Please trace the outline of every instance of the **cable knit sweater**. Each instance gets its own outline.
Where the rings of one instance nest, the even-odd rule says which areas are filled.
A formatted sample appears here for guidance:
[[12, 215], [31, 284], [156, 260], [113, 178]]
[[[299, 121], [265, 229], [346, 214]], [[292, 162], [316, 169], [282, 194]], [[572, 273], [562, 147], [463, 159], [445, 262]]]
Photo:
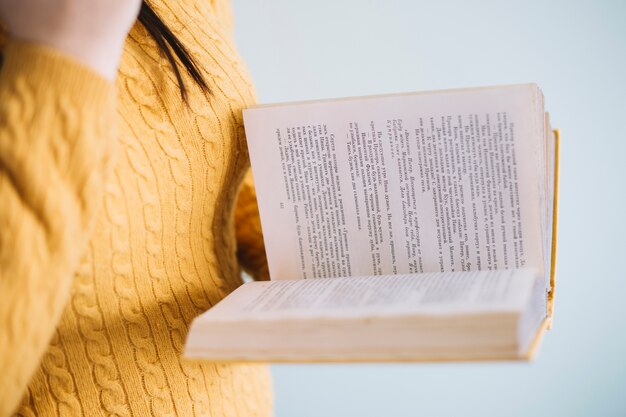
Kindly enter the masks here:
[[205, 95], [186, 77], [190, 103], [183, 104], [174, 74], [143, 27], [135, 25], [127, 41], [115, 86], [70, 58], [46, 47], [15, 41], [5, 41], [0, 79], [0, 415], [47, 416], [267, 416], [272, 414], [271, 383], [265, 365], [202, 363], [180, 358], [190, 321], [241, 285], [237, 252], [243, 265], [260, 276], [267, 275], [254, 194], [249, 178], [240, 186], [249, 167], [240, 110], [254, 101], [253, 89], [231, 41], [228, 5], [208, 0], [154, 0], [155, 9], [196, 58], [212, 91]]

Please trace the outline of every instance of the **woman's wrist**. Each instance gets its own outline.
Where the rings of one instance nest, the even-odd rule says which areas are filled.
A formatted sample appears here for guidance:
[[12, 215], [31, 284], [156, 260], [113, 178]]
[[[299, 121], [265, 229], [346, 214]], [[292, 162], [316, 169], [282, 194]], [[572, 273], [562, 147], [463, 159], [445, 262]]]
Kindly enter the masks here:
[[126, 36], [136, 20], [142, 0], [0, 0], [0, 19], [7, 27], [10, 36], [15, 39], [42, 44], [53, 48], [73, 58], [96, 71], [109, 80], [114, 80]]

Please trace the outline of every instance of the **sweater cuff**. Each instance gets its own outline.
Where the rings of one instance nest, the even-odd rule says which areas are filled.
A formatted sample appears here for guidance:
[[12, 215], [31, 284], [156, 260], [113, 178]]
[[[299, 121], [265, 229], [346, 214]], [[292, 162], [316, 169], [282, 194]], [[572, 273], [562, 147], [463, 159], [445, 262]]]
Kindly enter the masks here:
[[32, 42], [17, 40], [9, 40], [3, 49], [3, 58], [0, 70], [0, 82], [7, 82], [14, 83], [20, 79], [25, 79], [28, 83], [50, 91], [56, 91], [64, 95], [68, 95], [78, 98], [82, 101], [87, 101], [98, 103], [115, 99], [115, 87], [113, 83], [77, 60], [53, 48]]

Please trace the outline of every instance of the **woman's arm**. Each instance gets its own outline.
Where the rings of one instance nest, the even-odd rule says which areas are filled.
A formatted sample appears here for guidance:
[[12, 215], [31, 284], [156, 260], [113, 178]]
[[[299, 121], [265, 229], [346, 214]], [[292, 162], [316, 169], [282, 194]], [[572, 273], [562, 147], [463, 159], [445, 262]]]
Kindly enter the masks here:
[[0, 416], [7, 416], [18, 403], [50, 340], [68, 296], [74, 270], [84, 249], [102, 193], [104, 177], [109, 166], [116, 138], [113, 128], [115, 117], [113, 88], [111, 83], [84, 66], [52, 49], [29, 43], [10, 41], [4, 51], [4, 61], [0, 73]]
[[[94, 33], [86, 34], [80, 42], [80, 30], [71, 33], [72, 23], [54, 15], [50, 5], [61, 11], [71, 10], [71, 1], [0, 0], [0, 18], [6, 25], [12, 38], [2, 50], [3, 60], [0, 70], [0, 417], [8, 416], [18, 404], [49, 343], [69, 294], [73, 275], [88, 240], [102, 197], [105, 178], [110, 168], [116, 142], [115, 121], [116, 117], [112, 67], [116, 68], [121, 48], [121, 41], [97, 43]], [[127, 35], [116, 28], [110, 39], [122, 39]], [[42, 22], [40, 12], [50, 13], [47, 22]], [[101, 0], [113, 4], [117, 1]]]

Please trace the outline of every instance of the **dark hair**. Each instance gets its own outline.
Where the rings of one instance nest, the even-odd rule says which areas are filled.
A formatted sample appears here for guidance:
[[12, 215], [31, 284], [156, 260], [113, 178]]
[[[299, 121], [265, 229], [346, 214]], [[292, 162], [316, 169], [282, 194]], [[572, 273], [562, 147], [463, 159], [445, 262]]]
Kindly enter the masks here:
[[171, 31], [146, 0], [143, 0], [138, 19], [140, 23], [144, 26], [156, 43], [159, 49], [165, 56], [169, 62], [176, 77], [183, 100], [187, 101], [187, 90], [180, 71], [179, 64], [183, 66], [187, 72], [199, 87], [205, 92], [209, 92], [209, 88], [204, 78], [200, 72], [198, 65], [176, 35], [171, 32]]

